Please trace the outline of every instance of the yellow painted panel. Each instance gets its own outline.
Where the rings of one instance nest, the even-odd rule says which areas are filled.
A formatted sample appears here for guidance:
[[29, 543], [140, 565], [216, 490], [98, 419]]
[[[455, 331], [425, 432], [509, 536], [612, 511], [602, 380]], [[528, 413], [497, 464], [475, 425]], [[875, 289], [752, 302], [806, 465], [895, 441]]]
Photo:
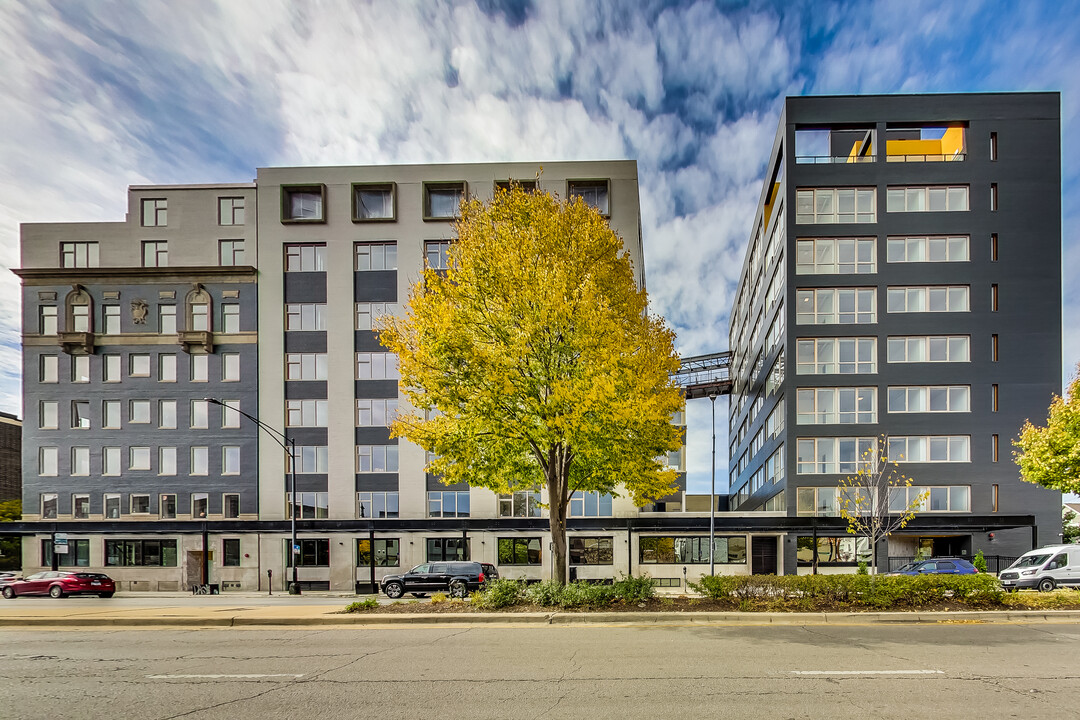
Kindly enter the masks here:
[[942, 154], [951, 156], [957, 153], [963, 153], [965, 150], [964, 136], [965, 132], [963, 127], [952, 127], [947, 129], [941, 140], [941, 144]]

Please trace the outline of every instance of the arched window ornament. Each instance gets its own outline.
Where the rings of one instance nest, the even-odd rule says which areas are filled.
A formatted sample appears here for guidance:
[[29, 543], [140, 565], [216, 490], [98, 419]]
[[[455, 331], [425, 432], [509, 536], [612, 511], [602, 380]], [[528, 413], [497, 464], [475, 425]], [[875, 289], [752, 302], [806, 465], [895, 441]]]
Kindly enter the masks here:
[[65, 298], [65, 316], [64, 331], [58, 334], [58, 342], [64, 352], [75, 355], [94, 354], [93, 299], [82, 285], [73, 285], [71, 290]]
[[208, 291], [200, 284], [196, 283], [192, 285], [192, 290], [186, 295], [185, 304], [185, 330], [179, 333], [180, 344], [187, 353], [213, 353], [213, 323], [212, 300]]

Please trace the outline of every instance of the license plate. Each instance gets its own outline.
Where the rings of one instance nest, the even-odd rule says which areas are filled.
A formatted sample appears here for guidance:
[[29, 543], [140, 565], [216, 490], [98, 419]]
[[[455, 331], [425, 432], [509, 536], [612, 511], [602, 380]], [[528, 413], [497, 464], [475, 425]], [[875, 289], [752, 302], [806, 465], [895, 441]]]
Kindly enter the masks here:
[[99, 581], [93, 581], [92, 580], [91, 585], [101, 585], [101, 582]]

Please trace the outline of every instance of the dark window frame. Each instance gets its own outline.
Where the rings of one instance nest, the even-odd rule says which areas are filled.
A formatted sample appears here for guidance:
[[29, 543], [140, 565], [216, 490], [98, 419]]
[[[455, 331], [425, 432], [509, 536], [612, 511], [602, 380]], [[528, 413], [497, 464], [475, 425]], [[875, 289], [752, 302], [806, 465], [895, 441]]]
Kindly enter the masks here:
[[[177, 541], [173, 539], [105, 539], [105, 559], [104, 566], [109, 567], [178, 567], [178, 554]], [[156, 557], [157, 563], [147, 561]], [[167, 554], [166, 550], [171, 550], [171, 558]], [[156, 547], [157, 555], [151, 554]]]
[[[497, 561], [500, 566], [543, 566], [543, 543], [541, 537], [499, 537], [497, 541]], [[511, 559], [504, 562], [504, 544], [509, 546], [506, 555]], [[535, 555], [529, 546], [536, 544]], [[526, 560], [520, 563], [521, 558]]]
[[[350, 191], [351, 201], [351, 215], [353, 223], [365, 223], [396, 222], [398, 202], [397, 184], [393, 182], [352, 182]], [[359, 213], [358, 190], [364, 189], [382, 189], [390, 191], [391, 205], [391, 215], [387, 217], [369, 218], [360, 217]]]
[[[374, 542], [375, 552], [375, 567], [400, 567], [400, 538], [375, 538]], [[371, 538], [356, 538], [356, 567], [370, 567], [371, 563], [370, 551], [371, 543]], [[382, 561], [380, 561], [380, 547], [382, 551]]]
[[451, 180], [447, 181], [423, 181], [422, 186], [422, 219], [426, 222], [453, 222], [458, 220], [460, 215], [457, 211], [451, 216], [435, 216], [431, 214], [430, 190], [435, 189], [460, 189], [462, 199], [468, 199], [468, 183], [464, 180]]
[[568, 558], [571, 566], [600, 566], [613, 565], [613, 552], [614, 544], [612, 536], [576, 536], [568, 538]]
[[[299, 555], [300, 561], [297, 567], [330, 567], [329, 548], [329, 538], [319, 538], [309, 539], [298, 539], [297, 542], [301, 548]], [[293, 552], [286, 552], [287, 567], [292, 567]], [[286, 540], [286, 550], [289, 550], [290, 541]]]
[[238, 538], [222, 538], [222, 567], [241, 567], [241, 540]]
[[[471, 538], [453, 537], [430, 537], [425, 539], [425, 562], [429, 564], [435, 562], [461, 562], [470, 561], [471, 555]], [[450, 546], [455, 546], [455, 555], [447, 558], [447, 551]], [[463, 557], [459, 555], [463, 543], [464, 547]], [[434, 548], [438, 548], [438, 553], [431, 552]]]
[[505, 190], [509, 192], [513, 185], [519, 186], [527, 193], [537, 192], [540, 188], [538, 179], [526, 179], [510, 178], [505, 180], [495, 180], [493, 184], [493, 195], [497, 195], [500, 189]]
[[[610, 218], [612, 211], [611, 182], [610, 178], [571, 178], [566, 180], [566, 197], [568, 202], [572, 202], [574, 198], [573, 191], [576, 185], [587, 186], [598, 186], [603, 184], [605, 187], [607, 206], [603, 211], [597, 208], [603, 218]], [[586, 203], [588, 205], [595, 208], [592, 204]]]
[[[89, 557], [90, 539], [69, 539], [67, 543], [69, 552], [58, 554], [57, 568], [72, 567], [90, 567]], [[52, 539], [41, 539], [41, 567], [52, 567], [52, 549], [53, 543]]]
[[[280, 223], [285, 224], [325, 224], [327, 220], [327, 201], [325, 184], [319, 183], [301, 183], [297, 184], [283, 184], [280, 188]], [[293, 192], [297, 193], [304, 192], [320, 194], [320, 216], [316, 218], [295, 218], [290, 216], [291, 196]]]

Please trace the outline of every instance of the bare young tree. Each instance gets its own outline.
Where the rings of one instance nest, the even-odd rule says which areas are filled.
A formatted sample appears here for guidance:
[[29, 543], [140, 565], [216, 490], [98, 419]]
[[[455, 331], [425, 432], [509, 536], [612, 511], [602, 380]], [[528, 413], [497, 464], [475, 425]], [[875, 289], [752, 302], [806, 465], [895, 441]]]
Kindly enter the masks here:
[[898, 463], [902, 455], [890, 460], [888, 437], [883, 435], [877, 440], [876, 447], [863, 451], [855, 475], [845, 477], [839, 482], [838, 511], [848, 524], [848, 534], [868, 538], [871, 560], [872, 573], [877, 575], [877, 544], [908, 524], [928, 498], [928, 490], [915, 494], [910, 491], [914, 480], [901, 472]]

